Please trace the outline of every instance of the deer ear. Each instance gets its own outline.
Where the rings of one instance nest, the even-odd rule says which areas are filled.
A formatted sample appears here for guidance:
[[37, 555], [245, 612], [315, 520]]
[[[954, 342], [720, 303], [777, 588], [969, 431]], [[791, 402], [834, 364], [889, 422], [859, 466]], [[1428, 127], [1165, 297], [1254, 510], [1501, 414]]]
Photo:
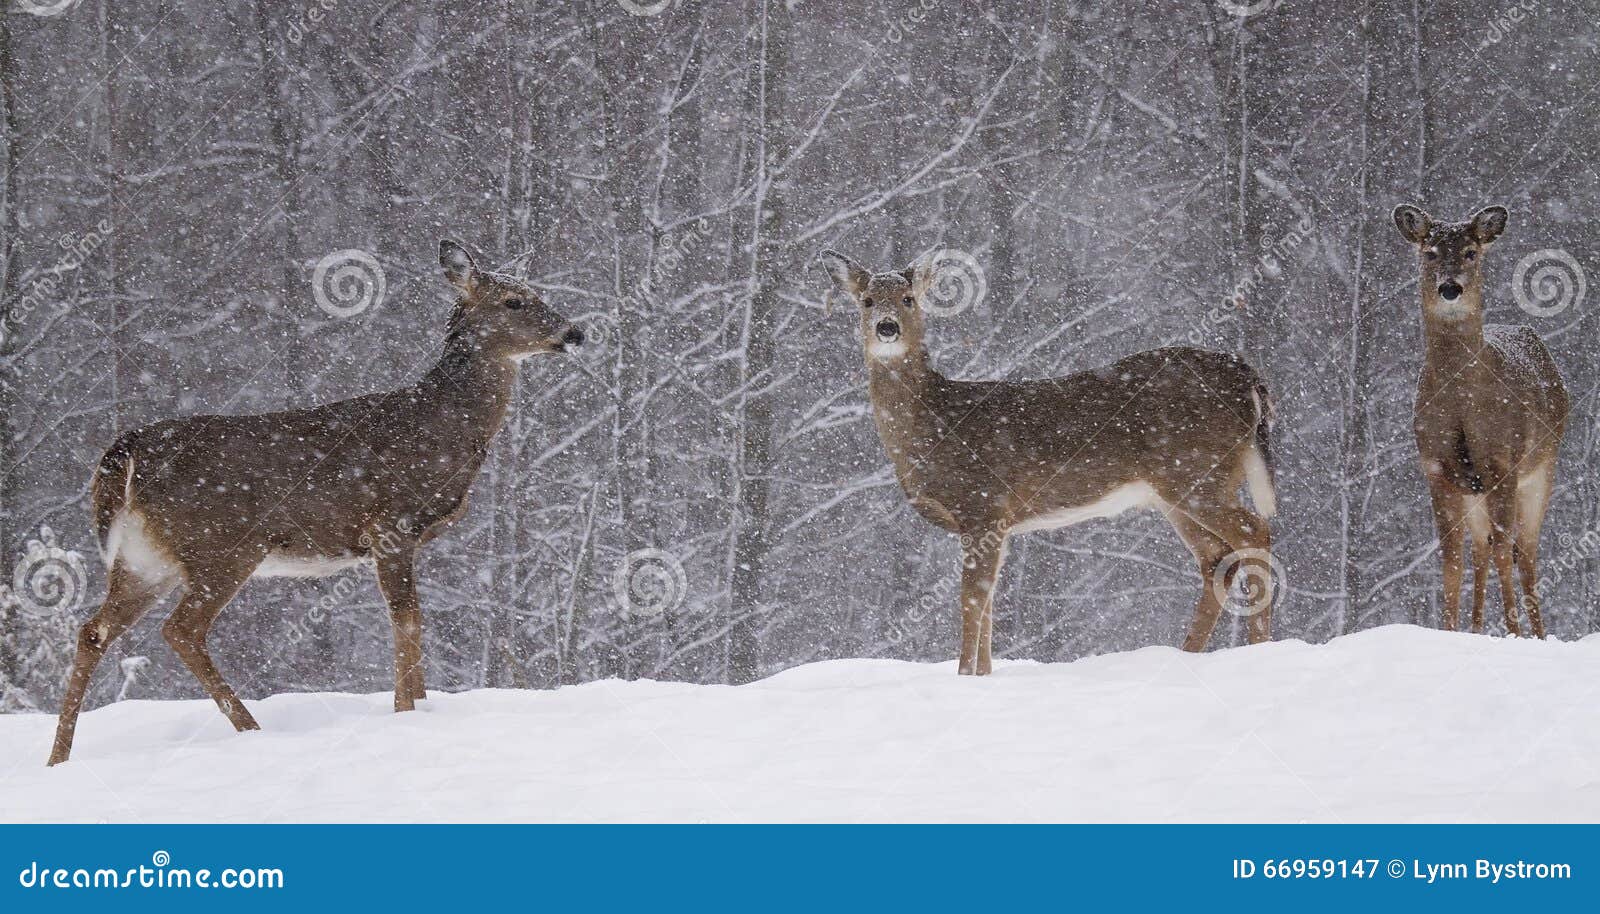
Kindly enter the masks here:
[[933, 283], [936, 273], [934, 259], [931, 255], [918, 260], [906, 268], [902, 274], [911, 286], [913, 294], [920, 299], [924, 296]]
[[828, 248], [821, 253], [818, 258], [828, 270], [838, 288], [854, 296], [864, 293], [870, 280], [870, 273], [846, 256]]
[[1433, 224], [1430, 216], [1418, 207], [1408, 204], [1403, 204], [1395, 208], [1392, 215], [1396, 226], [1402, 236], [1412, 243], [1421, 244], [1426, 238]]
[[1509, 214], [1505, 207], [1497, 205], [1491, 205], [1480, 210], [1474, 215], [1471, 224], [1472, 233], [1481, 244], [1488, 244], [1494, 241], [1505, 229], [1507, 225]]
[[477, 272], [476, 264], [472, 256], [462, 244], [449, 239], [442, 239], [439, 246], [439, 261], [448, 280], [467, 293], [472, 290]]

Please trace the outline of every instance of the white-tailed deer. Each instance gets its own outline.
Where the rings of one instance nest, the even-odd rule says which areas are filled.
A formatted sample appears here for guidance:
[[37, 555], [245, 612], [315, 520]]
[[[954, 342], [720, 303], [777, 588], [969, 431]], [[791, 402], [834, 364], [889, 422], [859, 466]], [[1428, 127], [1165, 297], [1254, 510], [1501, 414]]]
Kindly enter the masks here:
[[220, 612], [251, 576], [322, 576], [354, 564], [372, 564], [391, 612], [394, 634], [396, 711], [410, 710], [425, 694], [422, 661], [422, 619], [413, 569], [417, 549], [464, 512], [467, 492], [510, 405], [517, 361], [582, 343], [582, 333], [544, 304], [532, 288], [511, 276], [480, 270], [461, 244], [441, 241], [438, 260], [459, 292], [439, 363], [412, 386], [311, 408], [250, 416], [203, 416], [163, 421], [123, 434], [104, 456], [90, 486], [94, 521], [108, 569], [108, 594], [102, 607], [81, 629], [50, 759], [52, 765], [68, 759], [85, 690], [109, 645], [179, 584], [184, 592], [162, 630], [166, 640], [239, 731], [259, 727], [215, 666], [206, 648], [207, 633]]
[[[1263, 380], [1238, 357], [1182, 346], [1137, 353], [1103, 368], [1047, 380], [980, 382], [952, 380], [933, 370], [924, 347], [924, 303], [935, 273], [927, 260], [902, 271], [872, 274], [836, 251], [821, 255], [837, 285], [858, 303], [869, 393], [878, 432], [909, 502], [925, 519], [960, 536], [963, 549], [961, 674], [990, 673], [993, 596], [1009, 534], [1060, 527], [1142, 506], [1160, 509], [1196, 557], [1204, 583], [1184, 649], [1197, 652], [1206, 646], [1237, 573], [1247, 573], [1250, 642], [1268, 639], [1274, 590], [1268, 518], [1275, 512], [1268, 429], [1271, 406]], [[1238, 490], [1247, 484], [1256, 511], [1243, 507]]]
[[1402, 204], [1392, 214], [1401, 235], [1418, 248], [1424, 353], [1414, 412], [1414, 432], [1431, 495], [1444, 572], [1444, 629], [1457, 629], [1465, 558], [1464, 537], [1471, 534], [1474, 568], [1472, 631], [1482, 632], [1486, 591], [1491, 562], [1499, 577], [1508, 634], [1520, 635], [1512, 566], [1519, 570], [1534, 636], [1546, 635], [1535, 580], [1538, 540], [1553, 485], [1557, 453], [1564, 434], [1569, 402], [1560, 372], [1537, 334], [1527, 326], [1484, 325], [1483, 264], [1486, 252], [1507, 226], [1507, 209], [1490, 205], [1462, 223], [1436, 222], [1418, 207]]

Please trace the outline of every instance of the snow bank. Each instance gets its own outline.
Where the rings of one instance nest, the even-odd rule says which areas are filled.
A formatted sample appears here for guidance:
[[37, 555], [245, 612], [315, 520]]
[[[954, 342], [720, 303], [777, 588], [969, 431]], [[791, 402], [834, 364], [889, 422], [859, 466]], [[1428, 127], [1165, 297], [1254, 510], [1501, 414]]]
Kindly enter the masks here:
[[11, 821], [730, 821], [734, 820], [1537, 821], [1600, 821], [1600, 635], [1574, 643], [1519, 641], [1390, 626], [1316, 645], [1284, 642], [1193, 656], [1160, 647], [1060, 664], [1004, 662], [989, 679], [957, 678], [952, 665], [852, 659], [807, 665], [745, 687], [607, 681], [540, 693], [490, 690], [436, 696], [411, 714], [392, 714], [389, 695], [288, 694], [250, 703], [264, 731], [237, 735], [208, 701], [124, 702], [85, 715], [71, 763], [45, 769], [53, 718], [41, 715], [0, 716], [0, 819]]

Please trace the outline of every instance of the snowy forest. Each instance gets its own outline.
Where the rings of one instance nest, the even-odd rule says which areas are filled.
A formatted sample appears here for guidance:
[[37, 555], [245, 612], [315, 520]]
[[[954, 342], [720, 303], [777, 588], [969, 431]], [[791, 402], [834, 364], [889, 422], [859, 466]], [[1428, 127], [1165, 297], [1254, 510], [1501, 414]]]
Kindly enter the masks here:
[[[740, 683], [806, 662], [851, 656], [950, 661], [959, 641], [957, 540], [923, 521], [902, 497], [871, 420], [857, 321], [816, 260], [830, 246], [879, 271], [952, 250], [975, 264], [971, 305], [929, 317], [928, 342], [939, 370], [966, 379], [1045, 378], [1098, 366], [1140, 349], [1182, 343], [1240, 352], [1263, 373], [1275, 396], [1278, 511], [1273, 534], [1284, 590], [1273, 636], [1317, 641], [1387, 623], [1440, 624], [1439, 554], [1410, 420], [1421, 356], [1416, 254], [1389, 220], [1399, 202], [1457, 221], [1491, 202], [1510, 208], [1510, 225], [1485, 263], [1489, 320], [1533, 326], [1559, 362], [1574, 402], [1542, 545], [1549, 633], [1571, 639], [1600, 629], [1600, 496], [1593, 473], [1600, 332], [1584, 285], [1600, 266], [1600, 3], [1595, 0], [1115, 0], [1108, 2], [933, 0], [481, 0], [7, 0], [0, 26], [4, 166], [0, 226], [0, 709], [55, 711], [80, 625], [106, 590], [86, 497], [93, 466], [119, 433], [168, 417], [303, 407], [410, 383], [437, 361], [453, 291], [439, 270], [438, 240], [456, 237], [497, 270], [522, 276], [591, 343], [523, 365], [516, 399], [459, 523], [425, 548], [420, 566], [429, 688], [544, 688], [608, 677]], [[996, 601], [995, 654], [1052, 661], [1182, 641], [1200, 584], [1192, 557], [1158, 515], [1136, 513], [1015, 540]], [[210, 634], [217, 663], [246, 699], [284, 691], [386, 691], [393, 681], [389, 616], [369, 569], [324, 578], [252, 580]], [[205, 694], [160, 638], [161, 609], [114, 644], [90, 702]], [[1245, 643], [1244, 620], [1225, 615], [1213, 648]]]

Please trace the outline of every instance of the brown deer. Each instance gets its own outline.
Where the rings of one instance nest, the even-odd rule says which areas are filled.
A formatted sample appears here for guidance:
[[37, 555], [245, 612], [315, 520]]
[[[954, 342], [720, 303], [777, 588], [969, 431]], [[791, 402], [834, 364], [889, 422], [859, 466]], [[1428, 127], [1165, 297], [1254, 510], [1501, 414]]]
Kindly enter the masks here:
[[[1265, 384], [1255, 370], [1235, 356], [1180, 346], [1137, 353], [1103, 368], [1047, 380], [977, 382], [948, 379], [933, 368], [924, 347], [924, 313], [935, 269], [926, 259], [902, 271], [873, 274], [834, 250], [822, 256], [837, 286], [858, 302], [870, 401], [879, 434], [909, 503], [926, 520], [960, 536], [963, 550], [960, 674], [987, 675], [991, 670], [992, 604], [1009, 535], [1054, 528], [1141, 507], [1160, 509], [1193, 553], [1205, 583], [1183, 649], [1204, 650], [1237, 574], [1246, 569], [1250, 642], [1268, 640], [1274, 588], [1268, 518], [1275, 512], [1268, 427], [1271, 407]], [[1244, 507], [1238, 493], [1247, 484], [1256, 511]]]
[[220, 612], [251, 576], [322, 576], [354, 564], [373, 565], [394, 626], [395, 710], [411, 710], [425, 694], [422, 661], [422, 620], [413, 568], [417, 549], [464, 513], [467, 492], [510, 405], [517, 362], [536, 353], [558, 352], [583, 341], [583, 333], [548, 307], [533, 289], [515, 277], [480, 270], [465, 248], [449, 240], [440, 242], [439, 262], [459, 293], [438, 364], [413, 386], [312, 408], [249, 416], [201, 416], [160, 422], [123, 434], [102, 458], [91, 485], [92, 515], [108, 569], [108, 593], [101, 609], [81, 628], [49, 765], [67, 760], [85, 691], [107, 647], [180, 583], [184, 592], [162, 630], [165, 639], [240, 732], [259, 727], [215, 666], [206, 648], [207, 633]]
[[1536, 589], [1536, 563], [1539, 535], [1552, 490], [1557, 453], [1564, 434], [1569, 402], [1560, 372], [1537, 334], [1527, 326], [1484, 325], [1483, 266], [1485, 254], [1507, 225], [1508, 211], [1502, 206], [1486, 206], [1465, 223], [1437, 222], [1416, 206], [1401, 205], [1392, 214], [1401, 236], [1418, 247], [1424, 353], [1414, 410], [1414, 432], [1430, 492], [1443, 565], [1444, 629], [1457, 629], [1464, 564], [1464, 535], [1471, 535], [1474, 570], [1472, 630], [1481, 633], [1490, 562], [1498, 573], [1508, 634], [1520, 635], [1512, 567], [1514, 560], [1523, 584], [1532, 634], [1541, 639], [1546, 633]]

